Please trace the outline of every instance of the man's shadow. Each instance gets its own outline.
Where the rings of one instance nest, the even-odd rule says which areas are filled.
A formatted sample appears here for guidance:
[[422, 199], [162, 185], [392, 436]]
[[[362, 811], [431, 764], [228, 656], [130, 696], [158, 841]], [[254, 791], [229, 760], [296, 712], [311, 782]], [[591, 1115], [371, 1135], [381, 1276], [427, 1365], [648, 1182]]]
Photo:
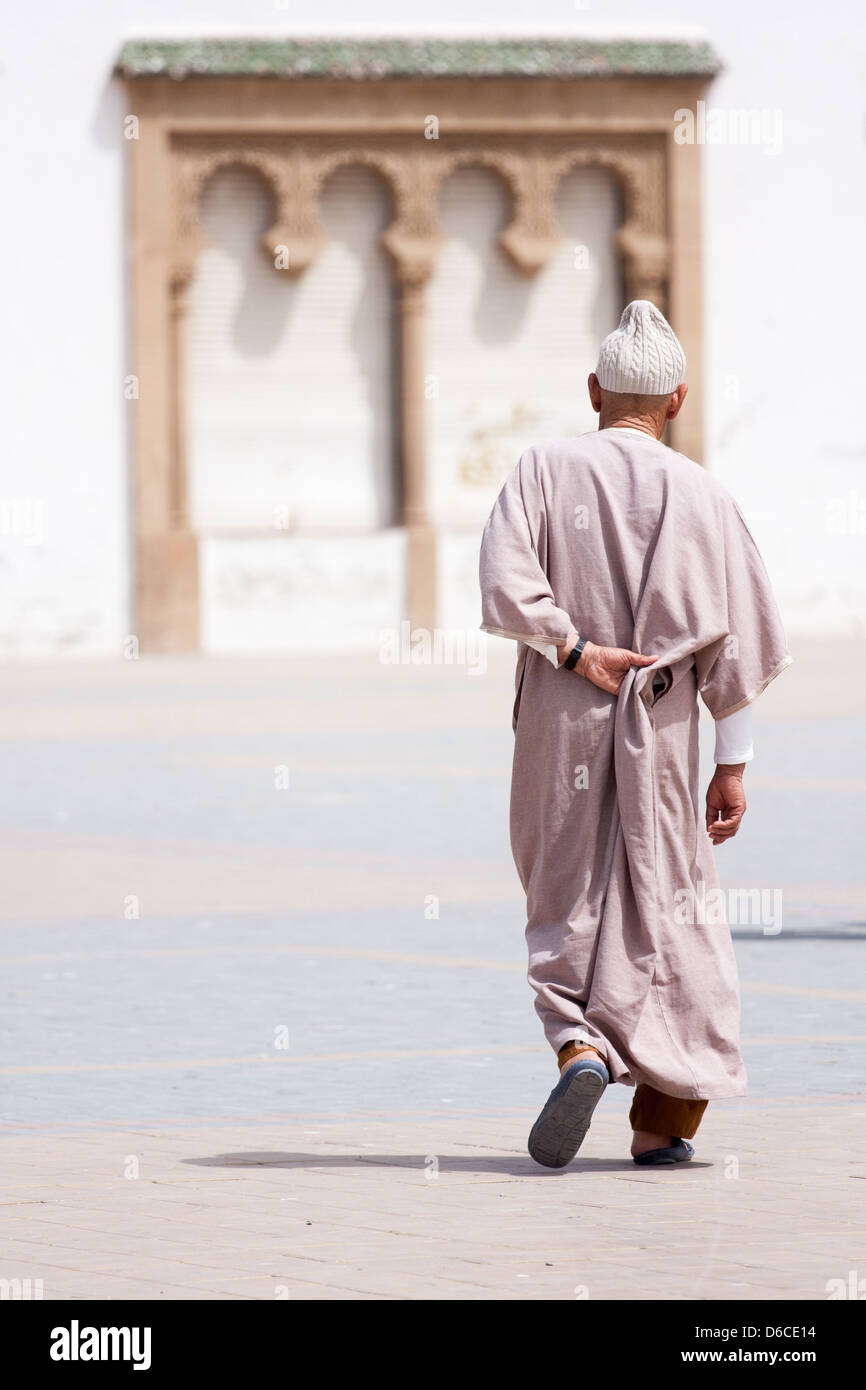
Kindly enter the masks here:
[[[585, 1173], [629, 1173], [636, 1177], [643, 1177], [654, 1170], [640, 1168], [629, 1159], [577, 1158], [564, 1168], [553, 1170], [538, 1165], [529, 1156], [507, 1155], [487, 1157], [466, 1155], [405, 1155], [347, 1152], [340, 1154], [291, 1153], [275, 1151], [252, 1151], [187, 1158], [181, 1161], [192, 1166], [209, 1166], [239, 1168], [328, 1169], [367, 1166], [416, 1170], [424, 1176], [452, 1173], [544, 1178]], [[692, 1161], [676, 1167], [684, 1170], [707, 1169], [712, 1164]]]

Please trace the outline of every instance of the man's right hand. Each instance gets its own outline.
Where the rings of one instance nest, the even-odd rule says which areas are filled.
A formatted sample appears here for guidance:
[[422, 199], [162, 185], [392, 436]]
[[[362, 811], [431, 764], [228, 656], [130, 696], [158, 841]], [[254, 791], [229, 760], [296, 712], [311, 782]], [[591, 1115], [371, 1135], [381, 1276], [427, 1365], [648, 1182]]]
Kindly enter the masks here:
[[587, 641], [574, 670], [601, 689], [613, 694], [618, 694], [622, 681], [631, 666], [645, 667], [651, 665], [659, 658], [654, 655], [645, 656], [626, 649], [600, 646]]
[[706, 826], [714, 846], [721, 844], [736, 834], [746, 808], [746, 802], [742, 780], [745, 763], [736, 765], [718, 765], [708, 788], [706, 806]]

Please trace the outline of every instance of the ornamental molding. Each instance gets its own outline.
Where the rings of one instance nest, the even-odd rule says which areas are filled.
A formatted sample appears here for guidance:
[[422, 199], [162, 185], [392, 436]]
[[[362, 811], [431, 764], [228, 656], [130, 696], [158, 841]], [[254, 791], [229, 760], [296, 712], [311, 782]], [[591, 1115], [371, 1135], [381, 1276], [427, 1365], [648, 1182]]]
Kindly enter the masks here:
[[[206, 239], [199, 212], [204, 186], [220, 169], [233, 166], [252, 169], [269, 189], [276, 219], [261, 238], [262, 248], [278, 272], [300, 277], [314, 261], [327, 241], [318, 212], [325, 182], [340, 168], [359, 164], [376, 171], [390, 195], [394, 218], [381, 237], [399, 284], [422, 286], [432, 274], [443, 239], [437, 209], [441, 185], [455, 170], [473, 166], [488, 169], [499, 178], [511, 205], [511, 221], [498, 237], [500, 248], [519, 272], [531, 277], [546, 265], [564, 239], [555, 204], [560, 184], [574, 169], [592, 167], [608, 170], [619, 188], [624, 217], [616, 235], [630, 297], [647, 297], [664, 304], [669, 261], [665, 197], [666, 152], [664, 139], [656, 134], [566, 139], [541, 145], [531, 139], [497, 137], [425, 142], [419, 149], [419, 135], [373, 141], [364, 136], [292, 140], [222, 133], [205, 135], [182, 133], [172, 135], [176, 235], [171, 279], [179, 285], [189, 280]], [[649, 284], [653, 294], [641, 292]]]

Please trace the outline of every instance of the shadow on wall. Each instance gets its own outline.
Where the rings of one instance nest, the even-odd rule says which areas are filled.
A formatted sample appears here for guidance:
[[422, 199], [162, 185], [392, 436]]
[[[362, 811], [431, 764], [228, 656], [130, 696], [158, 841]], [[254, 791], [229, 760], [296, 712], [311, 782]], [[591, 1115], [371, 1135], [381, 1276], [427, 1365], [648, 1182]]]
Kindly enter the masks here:
[[[396, 215], [391, 189], [384, 177], [368, 166], [348, 164], [337, 169], [323, 184], [320, 200], [320, 220], [327, 242], [357, 262], [360, 291], [356, 296], [350, 324], [350, 342], [365, 389], [371, 429], [370, 447], [376, 457], [387, 459], [389, 467], [376, 469], [375, 478], [380, 515], [392, 523], [398, 522], [402, 489], [399, 474], [399, 325], [396, 311], [398, 288], [388, 254], [382, 244], [381, 237]], [[370, 324], [381, 324], [383, 335], [374, 354], [370, 350]]]
[[284, 336], [287, 323], [295, 308], [295, 296], [290, 292], [294, 284], [278, 273], [261, 244], [261, 238], [276, 219], [275, 200], [267, 182], [256, 172], [242, 165], [222, 165], [207, 182], [200, 197], [199, 217], [208, 246], [224, 253], [241, 271], [241, 289], [235, 301], [231, 338], [235, 350], [244, 357], [267, 357]]
[[[615, 249], [612, 235], [597, 241], [598, 224], [607, 225], [612, 233], [622, 225], [624, 213], [621, 189], [615, 177], [603, 168], [577, 167], [562, 178], [557, 189], [556, 210], [576, 275], [589, 275], [591, 292], [583, 313], [588, 313], [587, 333], [598, 345], [616, 325], [625, 303], [625, 286], [621, 260]], [[611, 318], [611, 306], [615, 312]]]
[[380, 236], [393, 217], [390, 196], [381, 177], [361, 165], [342, 165], [322, 186], [319, 209], [324, 238], [319, 254], [298, 278], [277, 269], [262, 239], [277, 217], [272, 190], [257, 171], [236, 163], [216, 170], [202, 192], [200, 215], [206, 242], [191, 294], [191, 474], [203, 504], [202, 518], [220, 517], [220, 524], [231, 529], [234, 521], [228, 500], [240, 485], [233, 474], [246, 473], [250, 490], [288, 500], [296, 524], [326, 527], [387, 526], [396, 520], [394, 373], [394, 280]]
[[474, 337], [482, 344], [499, 345], [510, 343], [519, 336], [529, 305], [533, 282], [516, 271], [496, 242], [513, 217], [511, 200], [500, 176], [483, 167], [468, 165], [460, 168], [444, 180], [439, 193], [438, 220], [447, 241], [460, 243], [463, 253], [471, 263], [482, 269], [470, 319]]

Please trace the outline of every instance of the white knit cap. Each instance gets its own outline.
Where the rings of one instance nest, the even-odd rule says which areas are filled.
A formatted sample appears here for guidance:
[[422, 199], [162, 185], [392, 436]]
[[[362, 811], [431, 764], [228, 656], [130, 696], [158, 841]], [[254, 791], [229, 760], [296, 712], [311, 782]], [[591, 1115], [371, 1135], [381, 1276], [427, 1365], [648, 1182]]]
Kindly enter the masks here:
[[596, 373], [602, 388], [613, 392], [660, 395], [672, 392], [684, 381], [686, 360], [681, 344], [660, 310], [649, 300], [633, 300], [623, 311], [618, 327], [606, 337], [601, 345]]

